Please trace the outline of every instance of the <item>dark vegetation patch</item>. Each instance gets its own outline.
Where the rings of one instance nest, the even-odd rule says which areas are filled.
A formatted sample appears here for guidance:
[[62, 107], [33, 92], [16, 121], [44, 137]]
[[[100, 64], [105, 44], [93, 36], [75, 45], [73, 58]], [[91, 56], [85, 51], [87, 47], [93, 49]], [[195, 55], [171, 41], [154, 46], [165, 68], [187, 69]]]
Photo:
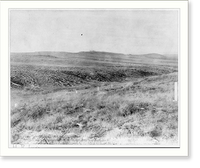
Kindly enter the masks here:
[[173, 72], [173, 70], [169, 68], [170, 69], [164, 68], [142, 67], [130, 67], [126, 68], [124, 67], [90, 68], [68, 68], [54, 69], [37, 67], [25, 66], [11, 66], [11, 88], [25, 89], [35, 91], [40, 91], [46, 88], [56, 89], [60, 88], [68, 88], [76, 86], [85, 84], [85, 85], [96, 82], [120, 82], [125, 80], [128, 78], [141, 78], [159, 75], [164, 73], [165, 74]]
[[119, 113], [120, 116], [126, 117], [126, 116], [138, 113], [142, 113], [147, 110], [149, 109], [150, 104], [145, 102], [135, 102], [127, 104], [123, 107], [122, 108]]

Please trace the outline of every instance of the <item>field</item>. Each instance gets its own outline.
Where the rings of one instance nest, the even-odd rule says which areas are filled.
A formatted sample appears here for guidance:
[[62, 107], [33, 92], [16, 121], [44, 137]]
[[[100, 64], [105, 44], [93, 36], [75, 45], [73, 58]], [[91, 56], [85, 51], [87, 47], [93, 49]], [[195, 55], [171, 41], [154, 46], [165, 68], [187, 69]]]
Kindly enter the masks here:
[[151, 145], [178, 145], [178, 102], [174, 100], [174, 82], [178, 82], [178, 57], [175, 55], [161, 55], [157, 54], [135, 55], [127, 55], [116, 53], [90, 51], [77, 53], [55, 52], [12, 53], [11, 54], [10, 76], [11, 96], [11, 143], [23, 145], [142, 145], [146, 146]]

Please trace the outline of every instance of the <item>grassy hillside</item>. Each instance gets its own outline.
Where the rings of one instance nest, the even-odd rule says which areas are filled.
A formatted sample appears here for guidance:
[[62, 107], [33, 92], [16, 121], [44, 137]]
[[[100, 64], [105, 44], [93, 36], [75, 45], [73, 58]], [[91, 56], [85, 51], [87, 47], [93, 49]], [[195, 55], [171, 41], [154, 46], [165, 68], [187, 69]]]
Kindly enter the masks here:
[[177, 145], [178, 141], [178, 105], [176, 101], [173, 101], [173, 90], [174, 82], [178, 82], [177, 71], [177, 58], [157, 54], [137, 55], [128, 55], [113, 53], [91, 51], [76, 53], [54, 52], [20, 53], [15, 53], [11, 54], [11, 135], [11, 143], [16, 144], [64, 144], [68, 145], [73, 144], [78, 145], [80, 144], [89, 145]]

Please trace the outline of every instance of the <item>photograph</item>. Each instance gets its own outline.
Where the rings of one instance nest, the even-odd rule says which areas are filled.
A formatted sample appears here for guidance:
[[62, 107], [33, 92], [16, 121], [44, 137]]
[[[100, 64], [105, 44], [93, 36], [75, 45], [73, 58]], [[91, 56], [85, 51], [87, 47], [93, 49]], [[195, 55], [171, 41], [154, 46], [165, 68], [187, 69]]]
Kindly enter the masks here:
[[99, 9], [87, 8], [74, 8], [42, 9], [30, 8], [16, 9], [12, 8], [8, 10], [9, 44], [9, 109], [9, 139], [11, 147], [19, 146], [30, 147], [135, 147], [179, 147], [179, 82], [179, 41], [180, 37], [179, 30], [180, 26], [179, 21], [180, 10], [175, 8], [121, 8], [117, 9], [105, 8]]

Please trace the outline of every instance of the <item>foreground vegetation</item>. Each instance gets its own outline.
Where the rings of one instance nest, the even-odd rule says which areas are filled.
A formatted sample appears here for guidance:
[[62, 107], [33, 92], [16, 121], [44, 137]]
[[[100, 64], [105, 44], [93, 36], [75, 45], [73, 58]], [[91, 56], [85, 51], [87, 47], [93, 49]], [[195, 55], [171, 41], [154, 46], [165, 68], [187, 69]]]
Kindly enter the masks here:
[[[176, 73], [159, 77], [154, 77], [148, 78], [136, 85], [131, 82], [125, 83], [126, 87], [118, 87], [119, 89], [103, 87], [99, 91], [93, 90], [79, 91], [78, 93], [72, 92], [56, 93], [48, 95], [40, 96], [39, 95], [18, 107], [13, 109], [11, 113], [12, 142], [18, 144], [82, 144], [146, 144], [164, 144], [170, 140], [172, 144], [177, 143], [178, 134], [178, 111], [177, 102], [173, 102], [173, 82], [176, 81]], [[159, 82], [161, 77], [163, 82]], [[141, 137], [144, 141], [140, 141]]]

